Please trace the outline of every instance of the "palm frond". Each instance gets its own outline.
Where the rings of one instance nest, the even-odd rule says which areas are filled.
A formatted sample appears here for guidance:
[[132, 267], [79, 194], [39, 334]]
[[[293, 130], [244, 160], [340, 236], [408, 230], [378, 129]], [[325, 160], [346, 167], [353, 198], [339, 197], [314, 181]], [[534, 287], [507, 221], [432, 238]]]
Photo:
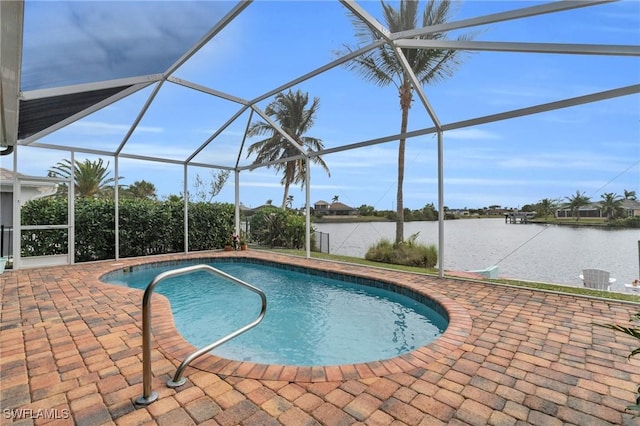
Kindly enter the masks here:
[[[310, 106], [308, 93], [290, 90], [285, 93], [278, 93], [273, 100], [265, 109], [265, 113], [275, 121], [281, 129], [298, 144], [295, 145], [283, 135], [267, 123], [261, 122], [251, 123], [248, 132], [249, 136], [265, 135], [269, 137], [249, 145], [247, 152], [247, 157], [255, 155], [253, 164], [265, 164], [279, 172], [283, 172], [281, 183], [285, 189], [285, 200], [290, 184], [304, 182], [306, 167], [304, 159], [298, 158], [287, 161], [287, 159], [299, 156], [301, 148], [313, 149], [317, 151], [324, 148], [320, 139], [303, 135], [313, 126], [320, 103], [319, 98], [314, 98]], [[324, 168], [328, 171], [326, 164], [322, 163]]]
[[364, 56], [358, 57], [346, 64], [347, 69], [356, 73], [364, 80], [375, 84], [381, 87], [385, 87], [389, 84], [394, 82], [394, 76], [398, 74], [395, 72], [388, 74], [383, 69], [385, 62], [382, 57], [378, 52], [372, 52]]
[[[452, 8], [450, 0], [428, 0], [421, 17], [418, 10], [420, 5], [417, 1], [401, 0], [399, 5], [396, 9], [392, 4], [381, 1], [384, 22], [390, 32], [395, 33], [418, 28], [418, 20], [422, 28], [446, 23], [450, 18]], [[462, 61], [466, 52], [448, 49], [415, 49], [403, 48], [402, 51], [419, 82], [423, 85], [437, 83], [453, 75]], [[401, 62], [392, 46], [386, 44], [360, 57], [354, 59], [345, 65], [349, 70], [357, 73], [365, 80], [382, 87], [393, 83], [397, 88], [401, 87], [405, 77]], [[351, 19], [354, 26], [356, 39], [362, 42], [370, 43], [380, 39], [380, 35], [351, 13]], [[418, 38], [435, 40], [447, 38], [447, 34], [442, 32], [420, 35]], [[458, 40], [469, 40], [474, 39], [475, 33], [467, 33], [458, 37]], [[355, 48], [347, 46], [347, 52], [353, 52]]]
[[[625, 326], [617, 324], [603, 324], [595, 323], [595, 325], [601, 327], [618, 331], [640, 340], [640, 311], [631, 317], [629, 321], [633, 323], [637, 323], [636, 327]], [[634, 349], [628, 357], [629, 358], [640, 354], [640, 346], [639, 348]]]

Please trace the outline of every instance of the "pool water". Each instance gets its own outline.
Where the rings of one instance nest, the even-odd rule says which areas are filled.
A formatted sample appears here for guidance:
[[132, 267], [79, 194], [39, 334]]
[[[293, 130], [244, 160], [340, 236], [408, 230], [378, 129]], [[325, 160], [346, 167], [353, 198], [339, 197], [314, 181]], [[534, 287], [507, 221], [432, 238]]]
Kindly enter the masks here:
[[[242, 262], [212, 262], [208, 264], [259, 288], [266, 293], [267, 301], [267, 312], [262, 322], [256, 327], [215, 349], [213, 353], [223, 358], [260, 363], [305, 366], [345, 364], [367, 362], [391, 358], [428, 344], [440, 335], [447, 326], [447, 320], [433, 309], [411, 298], [383, 289], [266, 265]], [[260, 299], [257, 294], [209, 273], [201, 271], [168, 279], [159, 284], [155, 291], [169, 298], [177, 329], [187, 341], [199, 348], [211, 343], [254, 320], [260, 313]], [[150, 267], [145, 266], [131, 272], [118, 271], [102, 278], [104, 282], [116, 283], [142, 289], [160, 272], [186, 266], [194, 263], [182, 263], [178, 265]]]

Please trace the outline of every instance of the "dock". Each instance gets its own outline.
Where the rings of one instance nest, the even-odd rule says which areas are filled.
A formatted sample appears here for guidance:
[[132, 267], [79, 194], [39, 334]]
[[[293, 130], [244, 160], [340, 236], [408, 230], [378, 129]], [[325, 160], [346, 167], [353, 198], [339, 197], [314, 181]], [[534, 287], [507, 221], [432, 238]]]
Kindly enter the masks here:
[[511, 212], [509, 213], [505, 213], [505, 223], [512, 223], [510, 224], [520, 223], [524, 224], [529, 222], [536, 214], [532, 212]]

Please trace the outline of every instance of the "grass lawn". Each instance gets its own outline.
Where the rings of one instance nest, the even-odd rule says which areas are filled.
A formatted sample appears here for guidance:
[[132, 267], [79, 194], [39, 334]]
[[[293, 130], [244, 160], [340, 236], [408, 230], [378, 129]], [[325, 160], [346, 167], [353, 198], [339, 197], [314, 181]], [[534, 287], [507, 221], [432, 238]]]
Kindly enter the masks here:
[[582, 218], [578, 219], [570, 217], [571, 218], [535, 218], [529, 221], [532, 223], [539, 223], [568, 225], [581, 226], [608, 226], [608, 221], [604, 218]]
[[[514, 280], [498, 279], [483, 279], [482, 282], [491, 282], [501, 285], [506, 285], [518, 287], [522, 287], [568, 294], [573, 294], [640, 303], [640, 296], [624, 293], [611, 292], [561, 285]], [[324, 253], [312, 252], [311, 257], [317, 259], [322, 259], [355, 264], [401, 271], [431, 275], [438, 275], [437, 269], [431, 269], [381, 263], [377, 262], [369, 261], [365, 259]], [[305, 257], [305, 250], [279, 249], [268, 249], [271, 251]], [[445, 272], [445, 276], [457, 279], [466, 279], [448, 275]]]
[[385, 217], [379, 216], [371, 216], [349, 215], [339, 216], [325, 216], [321, 218], [316, 217], [312, 218], [312, 222], [317, 223], [345, 223], [368, 222], [392, 222], [393, 220]]

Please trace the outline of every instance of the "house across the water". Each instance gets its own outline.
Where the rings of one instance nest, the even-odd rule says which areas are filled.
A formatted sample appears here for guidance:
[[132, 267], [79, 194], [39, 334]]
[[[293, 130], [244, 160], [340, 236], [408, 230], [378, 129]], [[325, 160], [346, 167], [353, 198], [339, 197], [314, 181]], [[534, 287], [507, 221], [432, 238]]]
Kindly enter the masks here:
[[[601, 218], [606, 217], [601, 202], [594, 202], [579, 208], [579, 216], [582, 218]], [[626, 199], [621, 202], [621, 207], [623, 211], [623, 217], [640, 217], [640, 201], [636, 200]], [[574, 216], [571, 208], [567, 207], [556, 209], [556, 218], [570, 218]]]
[[326, 215], [330, 216], [347, 215], [358, 215], [358, 210], [351, 207], [343, 203], [339, 202], [328, 203], [328, 202], [321, 200], [314, 203], [314, 215]]

